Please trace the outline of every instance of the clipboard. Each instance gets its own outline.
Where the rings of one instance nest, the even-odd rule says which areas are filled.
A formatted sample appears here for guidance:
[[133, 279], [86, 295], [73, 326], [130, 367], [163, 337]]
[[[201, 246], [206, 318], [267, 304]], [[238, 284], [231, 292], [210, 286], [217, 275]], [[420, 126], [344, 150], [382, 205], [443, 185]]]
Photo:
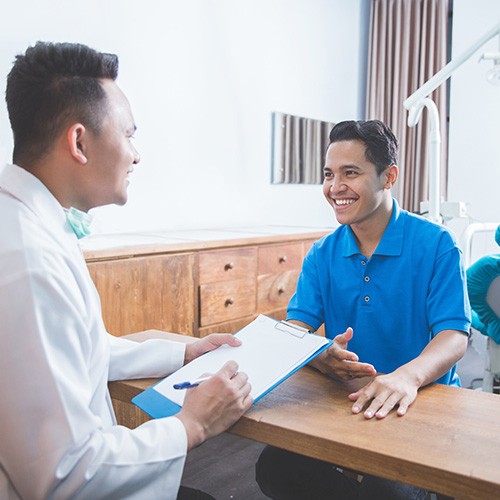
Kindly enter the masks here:
[[256, 402], [323, 351], [329, 347], [333, 341], [310, 332], [300, 326], [271, 318], [260, 314], [256, 319], [235, 334], [243, 343], [238, 347], [222, 346], [197, 358], [133, 398], [131, 402], [155, 419], [174, 415], [181, 410], [185, 395], [185, 390], [175, 390], [172, 385], [199, 378], [202, 374], [215, 374], [229, 359], [238, 362], [239, 370], [247, 374], [252, 387], [251, 394]]

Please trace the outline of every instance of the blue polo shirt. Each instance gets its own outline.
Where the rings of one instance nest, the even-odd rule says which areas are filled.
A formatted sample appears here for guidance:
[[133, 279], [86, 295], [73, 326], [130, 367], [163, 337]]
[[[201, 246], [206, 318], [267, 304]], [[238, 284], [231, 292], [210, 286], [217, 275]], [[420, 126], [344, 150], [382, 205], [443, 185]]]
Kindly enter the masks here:
[[[361, 254], [350, 226], [341, 226], [333, 233], [316, 242], [306, 256], [298, 282], [296, 292], [289, 302], [287, 319], [300, 320], [317, 330], [324, 322], [326, 337], [333, 338], [351, 326], [354, 330], [354, 336], [347, 348], [358, 355], [361, 362], [371, 363], [379, 373], [389, 373], [418, 356], [433, 337], [443, 330], [450, 329], [468, 333], [470, 325], [470, 311], [461, 252], [450, 232], [445, 228], [401, 209], [394, 199], [391, 219], [374, 254], [368, 259]], [[450, 385], [461, 385], [454, 367], [436, 382]]]

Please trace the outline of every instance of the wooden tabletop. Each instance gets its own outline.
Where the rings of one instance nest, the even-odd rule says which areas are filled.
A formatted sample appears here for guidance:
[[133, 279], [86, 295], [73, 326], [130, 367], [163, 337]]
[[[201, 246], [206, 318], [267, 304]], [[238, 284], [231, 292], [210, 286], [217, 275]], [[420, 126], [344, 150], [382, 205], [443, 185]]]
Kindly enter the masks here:
[[[254, 405], [229, 431], [234, 434], [331, 462], [340, 466], [415, 485], [459, 499], [500, 499], [500, 399], [498, 395], [434, 384], [420, 390], [418, 398], [404, 417], [399, 417], [393, 412], [381, 420], [367, 420], [361, 415], [351, 414], [351, 403], [347, 397], [349, 389], [308, 367], [304, 367]], [[115, 382], [109, 385], [113, 399], [126, 403], [135, 395], [155, 382], [150, 380]], [[149, 418], [137, 408], [134, 421], [126, 424], [137, 425]], [[191, 338], [181, 337], [181, 341], [190, 342]]]

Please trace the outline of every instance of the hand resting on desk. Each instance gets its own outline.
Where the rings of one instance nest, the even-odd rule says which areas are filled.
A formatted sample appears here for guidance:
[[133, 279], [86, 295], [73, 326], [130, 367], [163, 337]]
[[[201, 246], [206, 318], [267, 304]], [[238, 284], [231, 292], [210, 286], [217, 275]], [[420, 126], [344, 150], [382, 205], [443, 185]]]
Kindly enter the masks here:
[[416, 398], [419, 386], [410, 377], [406, 377], [404, 370], [400, 369], [388, 375], [377, 374], [375, 368], [371, 364], [359, 362], [358, 356], [353, 352], [347, 350], [348, 342], [352, 339], [354, 334], [353, 330], [350, 326], [344, 333], [336, 336], [331, 347], [312, 361], [311, 365], [326, 374], [342, 381], [353, 391], [348, 397], [353, 401], [352, 412], [357, 415], [367, 406], [363, 416], [368, 419], [373, 417], [384, 418], [394, 407], [398, 406], [397, 414], [401, 416], [405, 414], [408, 408]]
[[397, 414], [401, 416], [405, 415], [409, 407], [416, 399], [419, 388], [433, 382], [450, 369], [465, 353], [467, 338], [462, 332], [451, 330], [445, 330], [441, 332], [427, 345], [419, 356], [389, 374], [376, 374], [375, 368], [371, 365], [366, 363], [360, 363], [356, 354], [347, 350], [347, 345], [354, 335], [352, 328], [348, 328], [344, 333], [336, 336], [331, 347], [312, 361], [311, 365], [326, 374], [341, 380], [351, 388], [355, 385], [354, 391], [349, 395], [349, 399], [353, 401], [352, 412], [357, 414], [363, 411], [365, 418], [370, 419], [374, 417], [383, 418], [393, 409], [397, 407]]

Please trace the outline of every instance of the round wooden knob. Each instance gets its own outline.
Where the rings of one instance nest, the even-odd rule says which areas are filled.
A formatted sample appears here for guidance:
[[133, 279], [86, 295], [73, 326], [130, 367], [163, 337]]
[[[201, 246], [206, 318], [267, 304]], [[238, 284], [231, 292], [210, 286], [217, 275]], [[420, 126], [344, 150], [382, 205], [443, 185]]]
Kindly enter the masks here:
[[228, 298], [228, 300], [227, 298], [224, 304], [226, 306], [224, 307], [228, 307], [234, 304], [234, 302], [233, 298]]
[[286, 255], [279, 257], [279, 263], [281, 264], [286, 262], [287, 260], [287, 259]]
[[228, 271], [234, 268], [234, 263], [230, 262], [226, 264], [225, 263], [224, 270], [227, 271]]

